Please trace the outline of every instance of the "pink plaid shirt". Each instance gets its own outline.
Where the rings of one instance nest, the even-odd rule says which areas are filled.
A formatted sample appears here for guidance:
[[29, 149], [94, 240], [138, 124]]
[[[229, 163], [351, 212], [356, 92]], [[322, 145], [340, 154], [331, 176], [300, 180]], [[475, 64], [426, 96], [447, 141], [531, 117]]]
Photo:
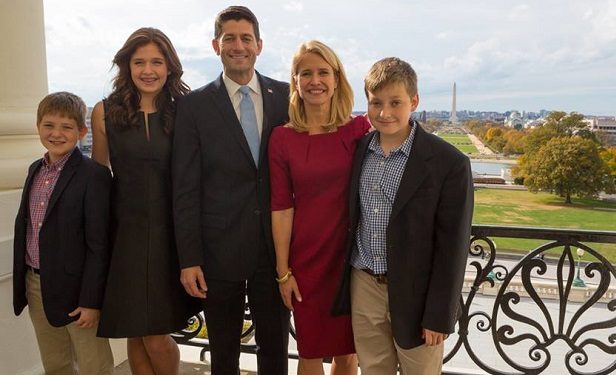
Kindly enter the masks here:
[[53, 163], [49, 163], [48, 153], [45, 154], [40, 168], [34, 175], [29, 194], [29, 217], [26, 238], [27, 247], [26, 256], [26, 264], [36, 269], [40, 269], [39, 244], [39, 231], [43, 223], [49, 201], [57, 181], [64, 166], [72, 153], [67, 154], [60, 159]]

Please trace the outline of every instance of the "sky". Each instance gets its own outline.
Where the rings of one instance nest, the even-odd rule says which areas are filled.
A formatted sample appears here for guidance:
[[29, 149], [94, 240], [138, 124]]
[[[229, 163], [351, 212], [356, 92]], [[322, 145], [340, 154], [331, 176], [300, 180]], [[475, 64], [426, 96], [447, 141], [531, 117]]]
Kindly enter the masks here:
[[364, 110], [363, 77], [373, 63], [383, 57], [396, 56], [408, 61], [417, 70], [420, 101], [418, 111], [451, 110], [453, 82], [457, 82], [457, 109], [481, 111], [538, 111], [542, 109], [572, 111], [589, 115], [616, 115], [616, 0], [542, 0], [538, 1], [476, 0], [327, 0], [286, 1], [262, 0], [235, 2], [212, 0], [112, 0], [99, 1], [65, 0], [44, 0], [47, 65], [50, 91], [68, 90], [80, 94], [90, 107], [110, 93], [114, 71], [111, 64], [113, 56], [133, 31], [144, 26], [160, 28], [171, 39], [183, 64], [185, 82], [192, 88], [197, 88], [216, 78], [223, 68], [211, 45], [215, 15], [227, 5], [247, 5], [259, 18], [263, 50], [255, 66], [260, 73], [288, 82], [291, 59], [299, 43], [316, 38], [332, 47], [342, 61], [355, 94], [355, 110]]

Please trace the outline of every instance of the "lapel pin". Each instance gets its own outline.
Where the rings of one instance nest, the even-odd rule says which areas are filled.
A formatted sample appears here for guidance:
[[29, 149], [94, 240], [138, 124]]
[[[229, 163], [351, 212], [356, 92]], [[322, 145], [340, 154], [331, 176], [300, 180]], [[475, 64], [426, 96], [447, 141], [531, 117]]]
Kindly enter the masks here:
[[273, 90], [270, 88], [268, 88], [267, 91], [268, 93], [273, 94]]

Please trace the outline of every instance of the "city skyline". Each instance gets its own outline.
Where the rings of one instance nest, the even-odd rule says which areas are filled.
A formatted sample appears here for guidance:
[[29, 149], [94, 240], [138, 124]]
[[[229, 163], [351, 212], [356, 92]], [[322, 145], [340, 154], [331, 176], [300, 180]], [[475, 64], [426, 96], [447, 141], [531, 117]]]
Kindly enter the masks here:
[[[616, 116], [616, 0], [594, 0], [590, 2], [545, 0], [539, 4], [481, 0], [461, 3], [451, 0], [435, 3], [422, 0], [410, 3], [399, 0], [389, 1], [386, 8], [373, 1], [352, 2], [346, 0], [333, 3], [321, 0], [264, 2], [253, 0], [241, 2], [253, 10], [259, 19], [263, 41], [263, 51], [257, 62], [257, 69], [265, 74], [287, 82], [291, 58], [299, 43], [316, 38], [329, 45], [340, 55], [355, 93], [355, 110], [366, 109], [362, 83], [363, 76], [373, 62], [385, 56], [397, 56], [410, 62], [419, 73], [420, 111], [447, 110], [451, 108], [451, 89], [453, 82], [457, 82], [457, 108], [461, 110], [506, 112], [511, 110], [537, 112], [542, 109], [572, 111], [589, 115]], [[131, 32], [142, 26], [157, 27], [164, 31], [174, 43], [184, 66], [186, 81], [194, 90], [217, 77], [222, 67], [211, 47], [214, 19], [217, 12], [233, 3], [226, 1], [201, 2], [194, 0], [152, 2], [144, 0], [85, 3], [74, 0], [44, 0], [49, 91], [68, 90], [81, 95], [90, 106], [111, 92], [111, 60]]]

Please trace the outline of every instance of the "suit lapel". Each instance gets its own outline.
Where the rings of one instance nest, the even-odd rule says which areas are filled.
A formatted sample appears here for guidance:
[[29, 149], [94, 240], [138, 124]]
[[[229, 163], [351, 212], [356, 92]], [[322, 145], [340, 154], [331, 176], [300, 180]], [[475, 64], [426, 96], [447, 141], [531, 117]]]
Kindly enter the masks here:
[[267, 157], [266, 153], [267, 147], [267, 143], [273, 126], [278, 124], [273, 124], [268, 116], [269, 114], [273, 114], [274, 102], [275, 98], [273, 89], [270, 84], [268, 79], [262, 76], [258, 73], [256, 73], [258, 77], [260, 85], [263, 104], [263, 119], [259, 155], [260, 165]]
[[57, 181], [51, 196], [49, 202], [45, 215], [45, 221], [53, 209], [63, 191], [73, 176], [77, 169], [83, 157], [83, 156], [79, 149], [75, 149], [67, 161], [63, 168]]
[[359, 143], [357, 145], [356, 151], [354, 156], [353, 165], [349, 190], [349, 212], [352, 226], [354, 226], [358, 218], [359, 198], [359, 192], [360, 180], [363, 162], [370, 142], [377, 132], [374, 131], [360, 139]]
[[252, 165], [256, 167], [250, 149], [239, 120], [231, 102], [226, 86], [224, 84], [221, 74], [215, 82], [216, 88], [212, 93], [214, 101], [224, 120], [237, 142], [247, 158], [252, 161]]
[[426, 142], [426, 134], [416, 121], [413, 126], [417, 126], [410, 155], [407, 161], [393, 205], [389, 221], [392, 221], [416, 191], [428, 174], [428, 169], [426, 161], [431, 157], [431, 151]]
[[26, 220], [29, 216], [29, 201], [30, 191], [34, 176], [42, 165], [42, 160], [44, 159], [40, 159], [34, 163], [29, 170], [26, 180], [24, 184], [20, 207], [20, 213]]

